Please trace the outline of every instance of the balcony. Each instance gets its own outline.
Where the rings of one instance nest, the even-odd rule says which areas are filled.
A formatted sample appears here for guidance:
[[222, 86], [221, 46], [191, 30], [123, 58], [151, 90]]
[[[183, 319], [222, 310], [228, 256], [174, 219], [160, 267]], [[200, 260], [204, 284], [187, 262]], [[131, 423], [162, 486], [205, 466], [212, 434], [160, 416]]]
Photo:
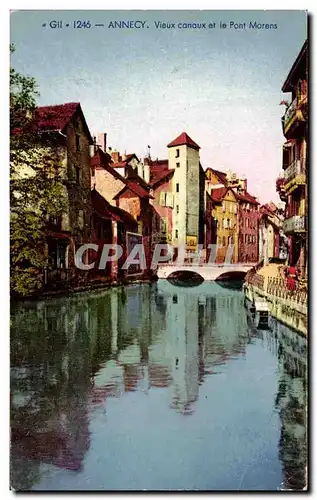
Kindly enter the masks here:
[[305, 185], [306, 181], [306, 177], [303, 167], [302, 169], [303, 162], [298, 159], [294, 161], [285, 169], [284, 173], [285, 185], [284, 187], [286, 192], [290, 190], [293, 186]]
[[282, 124], [284, 136], [286, 137], [290, 136], [291, 132], [294, 130], [295, 126], [302, 122], [306, 122], [305, 121], [301, 108], [300, 104], [302, 103], [304, 96], [295, 97], [295, 98], [287, 109], [282, 119]]
[[301, 215], [295, 215], [285, 220], [283, 226], [284, 233], [287, 235], [287, 234], [300, 233], [305, 232], [305, 216]]

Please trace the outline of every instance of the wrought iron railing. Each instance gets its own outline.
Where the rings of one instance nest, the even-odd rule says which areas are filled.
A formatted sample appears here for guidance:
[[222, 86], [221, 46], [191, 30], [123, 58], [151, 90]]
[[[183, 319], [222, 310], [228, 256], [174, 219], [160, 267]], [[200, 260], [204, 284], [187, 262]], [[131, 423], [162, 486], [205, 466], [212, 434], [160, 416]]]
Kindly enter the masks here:
[[296, 281], [295, 288], [293, 291], [289, 290], [287, 284], [287, 279], [279, 278], [268, 278], [266, 290], [267, 293], [284, 299], [290, 299], [300, 304], [307, 304], [307, 286], [304, 286], [300, 281]]
[[293, 216], [288, 218], [284, 221], [283, 225], [283, 229], [285, 234], [296, 232], [301, 232], [305, 231], [305, 216], [303, 215], [295, 215]]
[[264, 276], [257, 274], [252, 270], [247, 273], [245, 279], [245, 283], [265, 292], [270, 295], [284, 299], [288, 299], [296, 302], [299, 304], [303, 305], [307, 304], [307, 283], [306, 285], [302, 282], [300, 280], [296, 281], [295, 290], [292, 291], [288, 289], [287, 282], [287, 278], [274, 277], [270, 277], [265, 281]]
[[304, 183], [305, 181], [305, 174], [302, 168], [300, 159], [296, 159], [287, 167], [284, 173], [285, 184], [286, 183], [290, 181], [294, 178], [300, 175]]

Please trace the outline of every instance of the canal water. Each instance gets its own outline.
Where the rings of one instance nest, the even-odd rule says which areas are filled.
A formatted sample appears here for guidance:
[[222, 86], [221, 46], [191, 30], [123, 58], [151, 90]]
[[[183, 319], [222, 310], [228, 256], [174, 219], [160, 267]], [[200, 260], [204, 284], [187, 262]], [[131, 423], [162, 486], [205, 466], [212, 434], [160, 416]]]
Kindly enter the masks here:
[[11, 349], [11, 486], [16, 490], [261, 490], [302, 489], [305, 483], [306, 448], [306, 340], [272, 319], [267, 329], [257, 328], [245, 305], [242, 291], [206, 282], [196, 287], [179, 287], [163, 280], [153, 284], [134, 285], [12, 307]]

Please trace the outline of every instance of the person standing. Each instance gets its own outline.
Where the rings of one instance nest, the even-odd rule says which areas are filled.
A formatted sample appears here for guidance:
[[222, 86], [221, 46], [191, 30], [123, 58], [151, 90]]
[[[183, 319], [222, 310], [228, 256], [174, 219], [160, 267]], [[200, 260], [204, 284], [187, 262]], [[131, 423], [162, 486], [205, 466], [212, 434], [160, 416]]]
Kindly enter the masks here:
[[296, 266], [292, 265], [294, 266], [289, 266], [287, 269], [287, 287], [289, 291], [294, 292], [296, 289], [297, 280], [298, 274]]

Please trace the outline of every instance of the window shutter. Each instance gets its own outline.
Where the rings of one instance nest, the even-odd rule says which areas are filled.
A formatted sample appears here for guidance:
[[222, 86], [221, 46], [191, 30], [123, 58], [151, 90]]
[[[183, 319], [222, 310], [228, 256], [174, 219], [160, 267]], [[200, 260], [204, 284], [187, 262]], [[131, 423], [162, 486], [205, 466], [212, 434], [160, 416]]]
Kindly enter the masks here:
[[163, 192], [160, 192], [160, 204], [161, 206], [165, 206], [165, 192], [161, 191]]
[[167, 193], [166, 194], [166, 206], [172, 208], [173, 208], [174, 204], [173, 202], [174, 200], [173, 201], [174, 196], [173, 198], [173, 193], [169, 192]]

